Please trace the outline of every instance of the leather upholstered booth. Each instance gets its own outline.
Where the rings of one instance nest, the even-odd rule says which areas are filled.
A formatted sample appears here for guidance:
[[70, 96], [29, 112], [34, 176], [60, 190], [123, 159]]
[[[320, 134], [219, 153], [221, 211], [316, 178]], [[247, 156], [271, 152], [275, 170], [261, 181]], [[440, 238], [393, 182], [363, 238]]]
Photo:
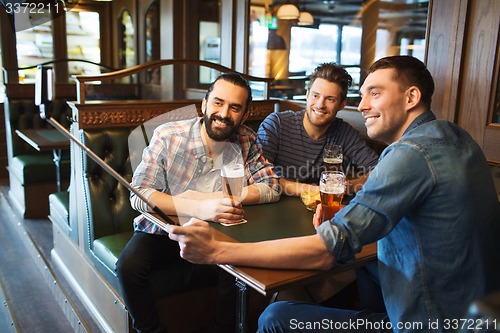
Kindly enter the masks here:
[[[16, 130], [51, 128], [50, 124], [40, 118], [39, 111], [34, 102], [34, 84], [6, 84], [6, 99], [4, 108], [6, 127], [6, 135], [9, 181], [9, 197], [13, 206], [20, 215], [26, 218], [45, 218], [49, 210], [48, 197], [50, 193], [56, 192], [56, 169], [53, 159], [52, 151], [39, 152], [24, 141], [16, 134]], [[69, 85], [58, 85], [58, 89], [61, 95], [53, 103], [53, 117], [69, 129], [70, 123], [68, 118], [72, 112], [66, 102], [68, 98], [72, 99], [76, 95], [74, 87]], [[61, 163], [61, 181], [63, 190], [68, 187], [70, 170], [69, 151], [63, 151]]]
[[[39, 129], [49, 129], [53, 127], [39, 117], [39, 109], [35, 104], [35, 84], [6, 83], [6, 99], [4, 104], [8, 169], [9, 177], [9, 198], [16, 211], [24, 218], [46, 218], [49, 212], [49, 194], [57, 192], [56, 177], [56, 169], [52, 151], [38, 151], [25, 142], [16, 134], [16, 130]], [[98, 67], [103, 71], [114, 70], [104, 65], [85, 60], [69, 59], [56, 59], [43, 64], [54, 68], [56, 81], [55, 85], [56, 97], [52, 104], [52, 117], [69, 130], [71, 123], [71, 110], [65, 101], [74, 100], [77, 96], [77, 91], [74, 84], [68, 83], [68, 64], [77, 64], [81, 62]], [[59, 222], [69, 226], [66, 202], [68, 201], [68, 194], [66, 190], [69, 184], [70, 174], [70, 151], [63, 151], [60, 166], [61, 186], [62, 192], [52, 197], [51, 205], [55, 207], [59, 214], [58, 218], [67, 218]], [[4, 69], [6, 75], [5, 82], [9, 82], [7, 73], [13, 73], [17, 76], [19, 71], [29, 70], [36, 66], [31, 66], [26, 68]], [[96, 98], [89, 94], [89, 99]], [[131, 90], [124, 89], [125, 93]]]
[[[96, 163], [86, 156], [82, 159], [83, 188], [85, 213], [88, 220], [86, 239], [90, 253], [103, 267], [102, 272], [107, 275], [112, 284], [117, 288], [114, 273], [114, 268], [117, 258], [132, 235], [132, 221], [139, 213], [131, 208], [129, 198], [129, 191]], [[130, 132], [127, 128], [82, 131], [80, 140], [91, 150], [101, 158], [128, 181], [132, 180], [132, 170], [130, 162], [128, 147], [128, 136]]]

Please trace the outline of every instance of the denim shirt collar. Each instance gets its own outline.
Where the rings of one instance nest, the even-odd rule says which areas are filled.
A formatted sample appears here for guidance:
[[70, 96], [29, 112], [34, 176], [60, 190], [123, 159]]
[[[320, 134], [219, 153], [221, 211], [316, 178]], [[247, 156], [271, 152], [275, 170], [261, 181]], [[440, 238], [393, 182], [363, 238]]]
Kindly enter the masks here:
[[409, 132], [410, 131], [416, 128], [421, 125], [431, 121], [436, 120], [436, 117], [433, 112], [429, 110], [423, 113], [416, 118], [408, 127], [403, 134], [403, 136]]

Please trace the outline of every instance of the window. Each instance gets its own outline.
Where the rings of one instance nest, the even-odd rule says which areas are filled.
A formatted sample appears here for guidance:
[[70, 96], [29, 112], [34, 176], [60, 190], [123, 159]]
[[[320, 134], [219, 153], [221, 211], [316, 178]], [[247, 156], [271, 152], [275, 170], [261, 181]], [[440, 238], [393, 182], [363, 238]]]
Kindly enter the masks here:
[[[221, 41], [220, 34], [220, 26], [219, 22], [200, 21], [199, 26], [199, 39], [200, 43], [199, 48], [200, 51], [199, 58], [200, 59], [215, 63], [220, 64], [220, 58], [221, 52], [220, 45]], [[202, 83], [208, 84], [214, 81], [219, 76], [219, 72], [213, 69], [206, 67], [201, 67], [199, 74], [199, 82]]]
[[290, 72], [300, 72], [304, 71], [309, 75], [317, 65], [323, 62], [337, 62], [338, 25], [321, 24], [318, 29], [308, 28], [295, 26], [291, 27], [289, 69]]
[[118, 39], [119, 49], [118, 51], [119, 55], [119, 66], [124, 68], [131, 67], [135, 65], [135, 50], [134, 43], [135, 31], [133, 23], [132, 18], [128, 10], [124, 10], [120, 16], [118, 24], [118, 31], [119, 41]]
[[250, 32], [249, 55], [249, 74], [258, 77], [267, 77], [266, 61], [262, 61], [268, 57], [267, 56], [268, 49], [267, 49], [269, 29], [268, 29], [267, 25], [263, 25], [259, 20], [254, 20], [250, 26]]
[[[304, 4], [298, 9], [312, 13], [315, 22], [310, 26], [299, 26], [294, 20], [278, 20], [277, 29], [279, 35], [285, 38], [285, 44], [290, 46], [283, 61], [283, 53], [268, 51], [264, 60], [263, 42], [258, 39], [268, 37], [254, 21], [260, 17], [254, 9], [260, 6], [251, 1], [250, 16], [249, 73], [255, 75], [262, 72], [262, 64], [277, 64], [281, 67], [271, 73], [285, 73], [284, 76], [269, 75], [281, 81], [294, 76], [310, 75], [316, 66], [324, 62], [334, 62], [345, 67], [353, 78], [353, 85], [350, 90], [353, 103], [360, 95], [356, 93], [368, 67], [376, 60], [389, 55], [412, 55], [423, 61], [425, 56], [425, 39], [429, 1], [425, 0], [407, 0], [403, 1], [380, 0], [374, 1], [347, 2], [341, 1], [308, 1], [306, 9]], [[274, 16], [283, 2], [274, 1], [266, 6], [265, 15]], [[294, 98], [303, 98], [295, 91], [288, 95]]]
[[[25, 30], [16, 32], [16, 46], [18, 57], [18, 67], [21, 68], [31, 67], [48, 61], [54, 60], [54, 50], [52, 28], [52, 20]], [[35, 77], [36, 67], [35, 67], [19, 71], [19, 83], [33, 83]]]
[[[145, 61], [148, 62], [161, 59], [160, 40], [160, 21], [159, 0], [154, 0], [147, 9], [145, 16], [145, 37], [144, 39]], [[158, 85], [161, 84], [161, 69], [157, 67], [157, 68], [147, 70], [145, 74], [145, 82]]]
[[160, 19], [159, 0], [154, 0], [150, 5], [146, 12], [145, 19], [145, 61], [148, 62], [155, 60], [159, 60], [161, 58], [160, 53]]
[[[98, 12], [72, 10], [66, 14], [67, 49], [68, 58], [75, 59], [80, 59], [90, 61], [97, 63], [101, 63], [100, 36], [100, 21]], [[100, 73], [100, 67], [91, 64], [77, 63], [69, 64], [69, 75], [94, 75]]]
[[[198, 59], [220, 64], [221, 52], [221, 2], [217, 0], [189, 0], [183, 2], [187, 9], [186, 18], [187, 23], [185, 43], [182, 47], [186, 52], [184, 56], [189, 59]], [[205, 90], [208, 86], [220, 73], [208, 67], [186, 66], [187, 76], [186, 75], [189, 98], [198, 98], [200, 91], [197, 89]]]
[[[361, 56], [362, 28], [354, 26], [340, 26], [328, 24], [321, 24], [317, 29], [295, 26], [291, 27], [291, 40], [289, 70], [291, 73], [304, 71], [308, 74], [311, 74], [315, 67], [324, 62], [334, 62], [343, 65], [353, 78], [353, 90], [360, 86], [361, 72], [360, 66]], [[425, 39], [418, 39], [400, 38], [400, 45], [395, 52], [404, 55], [411, 55], [418, 58], [423, 61], [425, 53]], [[377, 29], [376, 59], [392, 54], [393, 48], [389, 42], [389, 32], [385, 29]], [[338, 44], [340, 34], [342, 42]], [[337, 54], [339, 47], [341, 52]]]

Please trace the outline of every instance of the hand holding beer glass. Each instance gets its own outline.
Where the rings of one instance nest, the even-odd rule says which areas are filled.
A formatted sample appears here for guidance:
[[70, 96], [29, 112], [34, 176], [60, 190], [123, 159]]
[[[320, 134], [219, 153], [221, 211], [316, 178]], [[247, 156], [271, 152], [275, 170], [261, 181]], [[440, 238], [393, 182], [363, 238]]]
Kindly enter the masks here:
[[[232, 206], [237, 206], [241, 203], [242, 199], [242, 193], [245, 182], [244, 165], [237, 163], [232, 163], [227, 165], [223, 165], [221, 169], [221, 182], [222, 190], [224, 198], [230, 198]], [[241, 220], [235, 223], [221, 223], [222, 225], [227, 226], [235, 225], [247, 222], [245, 219], [241, 219]]]
[[224, 198], [230, 198], [233, 206], [238, 205], [241, 201], [242, 190], [244, 186], [244, 166], [241, 164], [235, 163], [227, 165], [223, 165], [221, 169], [221, 182], [223, 194]]
[[330, 220], [340, 209], [341, 202], [343, 198], [345, 191], [345, 176], [342, 172], [334, 171], [325, 171], [321, 173], [320, 182], [320, 191], [322, 210], [322, 221]]
[[343, 154], [342, 147], [338, 145], [333, 144], [325, 146], [323, 154], [323, 165], [326, 171], [337, 171], [342, 172]]

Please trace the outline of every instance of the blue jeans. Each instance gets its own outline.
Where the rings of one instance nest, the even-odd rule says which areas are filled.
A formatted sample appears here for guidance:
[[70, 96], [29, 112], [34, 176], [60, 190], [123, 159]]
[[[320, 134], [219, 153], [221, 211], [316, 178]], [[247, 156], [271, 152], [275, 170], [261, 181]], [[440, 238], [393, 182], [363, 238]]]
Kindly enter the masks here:
[[387, 314], [383, 313], [375, 313], [367, 311], [358, 311], [335, 309], [309, 303], [285, 301], [273, 303], [267, 307], [258, 320], [259, 333], [306, 332], [343, 332], [347, 333], [356, 332], [370, 333], [381, 332], [392, 332]]
[[294, 302], [282, 302], [271, 304], [259, 318], [259, 333], [273, 332], [392, 332], [382, 296], [379, 280], [377, 262], [375, 262], [356, 269], [358, 291], [362, 305], [363, 311], [346, 310], [329, 308], [314, 304]]
[[378, 271], [378, 262], [374, 262], [367, 265], [355, 269], [357, 286], [362, 309], [377, 313], [385, 313], [387, 312], [383, 298]]

